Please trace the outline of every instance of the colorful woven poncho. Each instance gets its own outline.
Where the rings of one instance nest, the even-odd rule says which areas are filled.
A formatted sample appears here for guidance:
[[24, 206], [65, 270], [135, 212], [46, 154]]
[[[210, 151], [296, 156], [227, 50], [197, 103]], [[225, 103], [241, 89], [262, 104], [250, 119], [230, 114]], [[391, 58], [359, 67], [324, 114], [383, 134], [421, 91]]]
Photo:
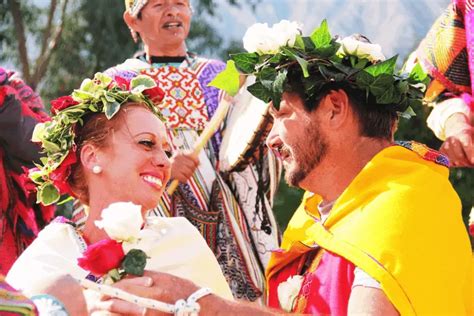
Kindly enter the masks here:
[[429, 73], [433, 79], [427, 90], [425, 97], [427, 101], [434, 101], [444, 92], [449, 92], [453, 94], [462, 96], [473, 112], [474, 106], [474, 102], [471, 101], [474, 81], [474, 9], [474, 1], [470, 0], [454, 0], [437, 20], [434, 24], [425, 38], [420, 45], [417, 51], [417, 56]]

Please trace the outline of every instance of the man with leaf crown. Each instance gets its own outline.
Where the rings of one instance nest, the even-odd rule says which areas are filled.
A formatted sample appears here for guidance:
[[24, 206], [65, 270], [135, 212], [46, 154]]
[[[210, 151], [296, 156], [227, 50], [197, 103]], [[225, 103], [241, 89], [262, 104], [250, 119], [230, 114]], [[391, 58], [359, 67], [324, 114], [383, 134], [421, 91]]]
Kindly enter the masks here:
[[[192, 152], [199, 136], [215, 114], [226, 93], [209, 85], [215, 76], [225, 68], [225, 64], [220, 61], [202, 58], [188, 51], [185, 42], [189, 32], [192, 10], [189, 0], [125, 0], [124, 19], [130, 30], [135, 41], [142, 40], [145, 52], [107, 70], [106, 74], [128, 80], [140, 74], [145, 74], [156, 80], [165, 92], [164, 101], [158, 105], [165, 119], [173, 149], [172, 158], [172, 180], [179, 180], [179, 186], [173, 194], [165, 193], [159, 205], [151, 213], [158, 216], [184, 216], [194, 224], [202, 234], [215, 254], [236, 298], [254, 301], [261, 297], [264, 291], [264, 268], [268, 263], [272, 249], [277, 248], [280, 234], [272, 210], [272, 200], [280, 178], [281, 164], [270, 151], [263, 151], [258, 162], [244, 167], [242, 171], [219, 172], [219, 152], [226, 122], [220, 123], [217, 131], [199, 154]], [[260, 147], [265, 148], [263, 136]]]
[[[472, 289], [471, 252], [468, 236], [462, 220], [460, 200], [449, 181], [449, 161], [445, 156], [419, 143], [406, 141], [394, 143], [393, 136], [399, 116], [410, 118], [413, 113], [410, 106], [422, 101], [424, 89], [430, 80], [418, 65], [408, 74], [395, 72], [396, 56], [385, 60], [379, 45], [372, 44], [360, 35], [341, 39], [331, 38], [326, 21], [309, 36], [298, 35], [283, 43], [279, 42], [279, 26], [271, 28], [264, 24], [252, 25], [247, 34], [261, 34], [255, 40], [250, 36], [245, 46], [249, 52], [232, 55], [224, 75], [238, 77], [240, 73], [256, 75], [256, 82], [247, 89], [257, 97], [272, 103], [271, 112], [275, 122], [266, 142], [282, 158], [287, 183], [307, 190], [302, 203], [293, 215], [284, 234], [280, 249], [274, 251], [266, 271], [268, 305], [274, 309], [265, 309], [246, 303], [237, 303], [210, 296], [200, 301], [202, 314], [212, 315], [225, 311], [227, 315], [253, 314], [264, 315], [278, 314], [282, 311], [318, 315], [343, 315], [352, 314], [375, 315], [472, 315]], [[173, 278], [174, 289], [162, 287], [154, 298], [175, 300], [184, 297], [197, 288], [190, 281]], [[229, 92], [236, 87], [228, 80], [217, 85]], [[173, 277], [157, 273], [154, 278], [165, 284]]]

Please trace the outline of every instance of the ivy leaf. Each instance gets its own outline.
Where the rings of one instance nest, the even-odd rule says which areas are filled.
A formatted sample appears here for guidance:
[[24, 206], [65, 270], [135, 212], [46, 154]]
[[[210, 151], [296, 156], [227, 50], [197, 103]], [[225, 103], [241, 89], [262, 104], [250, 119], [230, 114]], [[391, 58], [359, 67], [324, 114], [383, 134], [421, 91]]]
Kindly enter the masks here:
[[255, 65], [258, 63], [259, 59], [258, 54], [254, 53], [238, 53], [236, 54], [231, 54], [230, 57], [235, 63], [236, 68], [242, 72], [246, 74], [250, 74], [254, 72], [255, 70]]
[[[387, 91], [393, 88], [393, 91], [390, 92], [393, 93], [397, 92], [393, 84], [394, 80], [393, 76], [386, 74], [382, 74], [376, 77], [375, 77], [373, 81], [370, 85], [370, 91], [377, 97], [384, 95]], [[384, 105], [387, 102], [383, 102]]]
[[277, 72], [274, 68], [268, 67], [269, 68], [265, 68], [257, 74], [257, 77], [261, 83], [267, 90], [272, 91], [273, 89], [273, 84], [277, 76]]
[[94, 94], [82, 89], [75, 89], [72, 94], [72, 97], [76, 100], [86, 101], [94, 98]]
[[406, 119], [410, 119], [412, 117], [416, 116], [416, 114], [413, 110], [411, 106], [408, 106], [408, 107], [404, 112], [400, 113], [400, 116]]
[[54, 203], [58, 201], [60, 197], [60, 195], [58, 191], [54, 185], [50, 183], [48, 184], [38, 190], [38, 193], [37, 200], [42, 202], [45, 205], [49, 205]]
[[302, 38], [304, 45], [304, 49], [307, 51], [311, 51], [315, 49], [315, 45], [311, 37], [304, 36], [306, 37], [302, 37]]
[[231, 96], [235, 96], [238, 92], [240, 88], [240, 83], [239, 78], [240, 74], [237, 69], [234, 60], [228, 60], [225, 69], [216, 76], [208, 85], [209, 86], [215, 87], [224, 91]]
[[299, 49], [304, 50], [305, 48], [305, 43], [302, 36], [298, 34], [297, 36], [296, 34], [296, 37], [294, 47]]
[[61, 148], [56, 144], [45, 139], [43, 139], [42, 142], [42, 146], [46, 151], [51, 152], [57, 152], [61, 150]]
[[411, 83], [416, 83], [420, 82], [426, 85], [428, 85], [430, 81], [430, 79], [423, 69], [419, 63], [417, 63], [413, 68], [409, 75], [410, 84]]
[[287, 71], [286, 67], [278, 72], [274, 82], [273, 83], [273, 89], [272, 89], [274, 93], [283, 94], [284, 86], [287, 76]]
[[130, 89], [132, 93], [141, 93], [145, 90], [150, 89], [156, 87], [156, 83], [151, 77], [144, 75], [138, 75], [131, 80], [130, 85]]
[[387, 90], [386, 88], [384, 93], [376, 97], [376, 99], [377, 103], [382, 104], [387, 104], [398, 103], [400, 100], [400, 95], [395, 87], [396, 86], [391, 85]]
[[105, 111], [106, 118], [110, 120], [120, 109], [120, 104], [117, 102], [107, 102], [104, 107]]
[[320, 27], [315, 30], [314, 31], [311, 35], [310, 37], [316, 48], [324, 47], [329, 45], [331, 42], [331, 36], [326, 19], [324, 19], [321, 23]]
[[147, 256], [145, 252], [139, 249], [131, 249], [125, 256], [122, 262], [121, 266], [126, 273], [138, 276], [143, 276], [145, 267], [146, 266]]
[[408, 93], [409, 89], [409, 83], [406, 81], [401, 81], [397, 82], [397, 87], [399, 91], [401, 94], [405, 94]]
[[297, 61], [299, 64], [302, 70], [304, 78], [305, 78], [309, 77], [308, 66], [308, 62], [304, 59], [297, 56], [295, 56]]
[[380, 63], [375, 64], [368, 67], [364, 69], [364, 71], [370, 74], [375, 77], [376, 77], [382, 74], [386, 74], [392, 76], [393, 76], [398, 55], [396, 55], [391, 58]]
[[267, 103], [270, 102], [271, 98], [271, 91], [265, 88], [262, 83], [261, 83], [257, 81], [253, 84], [247, 87], [247, 89], [252, 95], [261, 100]]

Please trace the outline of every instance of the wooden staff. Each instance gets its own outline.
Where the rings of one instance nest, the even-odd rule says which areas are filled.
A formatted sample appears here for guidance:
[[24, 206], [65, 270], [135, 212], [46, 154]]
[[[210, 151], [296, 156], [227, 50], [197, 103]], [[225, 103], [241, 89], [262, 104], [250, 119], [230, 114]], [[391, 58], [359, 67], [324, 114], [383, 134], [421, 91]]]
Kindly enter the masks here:
[[[206, 127], [200, 135], [193, 151], [194, 154], [198, 155], [205, 145], [217, 130], [222, 123], [226, 116], [231, 104], [231, 99], [228, 97], [224, 97], [220, 103], [214, 115], [211, 119]], [[170, 196], [174, 193], [177, 188], [179, 184], [179, 180], [173, 180], [169, 187], [168, 186], [167, 192]]]

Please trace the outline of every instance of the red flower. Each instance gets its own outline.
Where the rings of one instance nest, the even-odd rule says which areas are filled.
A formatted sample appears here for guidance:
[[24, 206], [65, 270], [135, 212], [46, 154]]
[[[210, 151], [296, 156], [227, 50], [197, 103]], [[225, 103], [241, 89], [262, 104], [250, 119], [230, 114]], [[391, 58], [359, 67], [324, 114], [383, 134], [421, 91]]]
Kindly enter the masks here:
[[82, 257], [78, 259], [78, 265], [84, 269], [91, 272], [94, 276], [99, 277], [107, 273], [111, 270], [119, 267], [125, 255], [121, 243], [111, 239], [105, 239], [88, 246]]
[[76, 101], [70, 96], [64, 96], [62, 97], [61, 97], [51, 101], [51, 112], [56, 115], [58, 112], [69, 107], [79, 104], [80, 103]]
[[160, 103], [163, 99], [165, 95], [165, 93], [162, 89], [157, 86], [143, 91], [144, 95], [145, 95], [150, 98], [153, 103]]
[[119, 88], [122, 90], [126, 91], [130, 90], [130, 81], [122, 77], [118, 76], [117, 75], [114, 79], [114, 80]]
[[67, 181], [71, 170], [71, 166], [77, 162], [76, 152], [72, 148], [66, 157], [60, 165], [54, 171], [50, 173], [49, 177], [52, 181], [55, 187], [59, 190], [60, 194], [65, 194], [74, 195]]
[[474, 237], [474, 223], [472, 224], [470, 224], [469, 227], [469, 231], [470, 235]]

